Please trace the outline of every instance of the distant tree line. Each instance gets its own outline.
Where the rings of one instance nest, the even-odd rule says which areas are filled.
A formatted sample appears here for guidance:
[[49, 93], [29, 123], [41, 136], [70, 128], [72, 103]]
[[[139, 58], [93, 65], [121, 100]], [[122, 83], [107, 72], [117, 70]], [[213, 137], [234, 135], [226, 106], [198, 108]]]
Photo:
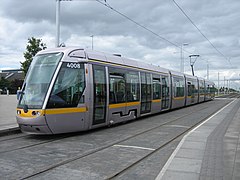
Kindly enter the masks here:
[[0, 80], [0, 86], [1, 92], [2, 94], [6, 94], [8, 89], [9, 91], [9, 93], [12, 94], [16, 94], [17, 91], [19, 87], [21, 87], [23, 83], [23, 80], [16, 79], [12, 81], [10, 81], [2, 77]]
[[225, 89], [225, 92], [229, 92], [228, 91], [232, 92], [236, 92], [238, 91], [232, 88], [222, 87], [220, 87], [219, 90], [219, 92], [224, 92]]

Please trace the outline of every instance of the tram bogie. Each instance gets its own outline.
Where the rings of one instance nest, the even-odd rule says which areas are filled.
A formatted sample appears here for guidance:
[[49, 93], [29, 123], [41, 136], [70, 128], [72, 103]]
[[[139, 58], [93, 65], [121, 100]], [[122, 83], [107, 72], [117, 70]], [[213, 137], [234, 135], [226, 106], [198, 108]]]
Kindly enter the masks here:
[[21, 130], [26, 133], [43, 134], [54, 134], [83, 131], [135, 119], [139, 117], [161, 112], [167, 110], [186, 106], [213, 99], [214, 97], [214, 84], [206, 80], [144, 63], [118, 56], [88, 50], [72, 48], [58, 48], [51, 50], [45, 50], [38, 53], [32, 63], [23, 85], [22, 91], [17, 110], [17, 121]]

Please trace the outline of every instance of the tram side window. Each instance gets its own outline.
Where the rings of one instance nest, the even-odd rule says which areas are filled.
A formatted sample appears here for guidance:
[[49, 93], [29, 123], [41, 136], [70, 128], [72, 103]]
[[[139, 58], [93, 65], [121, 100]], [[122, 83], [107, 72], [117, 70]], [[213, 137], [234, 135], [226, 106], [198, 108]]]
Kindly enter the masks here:
[[126, 101], [126, 93], [125, 88], [126, 90], [125, 72], [119, 69], [115, 68], [109, 68], [109, 82], [110, 80], [109, 102], [111, 104], [118, 103], [122, 103]]
[[169, 95], [169, 81], [167, 76], [162, 76], [162, 97], [168, 97]]
[[174, 77], [173, 79], [174, 87], [174, 97], [183, 97], [184, 95], [184, 87], [185, 87], [184, 83], [184, 79], [182, 78], [178, 78]]
[[157, 78], [153, 77], [153, 99], [161, 99], [161, 89], [160, 78]]
[[126, 73], [127, 90], [127, 102], [139, 101], [140, 92], [139, 83], [139, 74], [136, 72], [130, 72], [132, 71]]
[[205, 90], [203, 81], [199, 81], [199, 92], [201, 95], [205, 94]]
[[198, 92], [198, 84], [196, 80], [194, 80], [193, 83], [194, 91], [195, 95], [198, 94], [199, 90]]
[[[84, 101], [83, 94], [85, 87], [85, 75], [84, 64], [78, 63], [63, 63], [54, 85], [48, 104], [47, 103], [47, 108], [56, 108], [73, 107], [77, 107], [78, 103], [83, 103]], [[75, 65], [70, 65], [68, 64], [73, 64]]]
[[210, 91], [210, 87], [211, 86], [207, 85], [206, 93], [208, 93], [209, 95]]
[[151, 75], [148, 73], [141, 73], [141, 97], [143, 102], [147, 102], [151, 101]]
[[188, 81], [187, 83], [188, 87], [188, 96], [192, 96], [193, 95], [194, 85], [193, 86], [192, 82]]

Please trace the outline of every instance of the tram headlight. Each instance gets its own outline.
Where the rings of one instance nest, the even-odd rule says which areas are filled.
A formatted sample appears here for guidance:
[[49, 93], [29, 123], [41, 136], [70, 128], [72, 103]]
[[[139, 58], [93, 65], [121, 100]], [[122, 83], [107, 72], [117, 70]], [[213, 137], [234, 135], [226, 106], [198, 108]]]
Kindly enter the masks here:
[[32, 111], [32, 115], [35, 116], [40, 116], [41, 114], [41, 112], [39, 111]]
[[37, 111], [36, 115], [39, 116], [41, 115], [41, 112], [39, 111]]
[[17, 110], [17, 115], [20, 115], [21, 113], [21, 111], [19, 110]]
[[35, 116], [36, 116], [36, 111], [32, 111], [32, 115]]

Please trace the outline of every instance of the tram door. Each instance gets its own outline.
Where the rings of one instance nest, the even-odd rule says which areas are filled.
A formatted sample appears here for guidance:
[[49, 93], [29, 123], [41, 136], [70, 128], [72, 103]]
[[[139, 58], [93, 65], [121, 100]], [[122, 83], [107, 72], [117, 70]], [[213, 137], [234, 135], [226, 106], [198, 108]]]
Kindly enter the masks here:
[[104, 66], [93, 65], [93, 92], [94, 96], [93, 115], [93, 125], [101, 124], [106, 122], [106, 109], [107, 97], [106, 78], [106, 71]]
[[141, 114], [148, 113], [151, 111], [151, 103], [152, 101], [151, 96], [152, 92], [150, 91], [152, 91], [151, 84], [151, 77], [150, 73], [141, 73]]
[[168, 76], [163, 76], [162, 74], [162, 109], [165, 110], [163, 109], [168, 109], [169, 107], [170, 94], [169, 91], [169, 81]]

